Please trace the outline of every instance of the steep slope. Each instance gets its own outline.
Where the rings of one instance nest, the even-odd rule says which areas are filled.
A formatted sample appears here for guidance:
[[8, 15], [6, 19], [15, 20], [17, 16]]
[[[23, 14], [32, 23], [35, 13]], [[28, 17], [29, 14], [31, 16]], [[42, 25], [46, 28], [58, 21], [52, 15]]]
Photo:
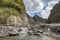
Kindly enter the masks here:
[[44, 19], [36, 15], [34, 17], [30, 17], [28, 14], [28, 19], [30, 24], [34, 24], [35, 26], [35, 24], [46, 23], [47, 21], [47, 19]]
[[[24, 7], [23, 0], [0, 0], [0, 24], [7, 24], [7, 23], [10, 25], [11, 21], [13, 24], [11, 24], [11, 25], [15, 25], [19, 23], [21, 24], [24, 25], [24, 24], [28, 24], [28, 19], [27, 19], [27, 15], [26, 15], [25, 6]], [[15, 19], [11, 19], [11, 17]], [[20, 20], [19, 22], [18, 20]], [[17, 20], [17, 19], [19, 19]], [[10, 19], [9, 18], [10, 18]], [[15, 22], [16, 21], [16, 22]], [[21, 22], [22, 21], [22, 22]]]
[[51, 13], [48, 19], [47, 23], [60, 23], [60, 1], [59, 3], [55, 5], [51, 11]]
[[33, 18], [35, 22], [42, 23], [46, 23], [47, 19], [43, 19], [43, 18], [36, 15], [33, 17]]
[[34, 19], [33, 21], [32, 17], [27, 14], [28, 19], [29, 23], [30, 24], [34, 24]]

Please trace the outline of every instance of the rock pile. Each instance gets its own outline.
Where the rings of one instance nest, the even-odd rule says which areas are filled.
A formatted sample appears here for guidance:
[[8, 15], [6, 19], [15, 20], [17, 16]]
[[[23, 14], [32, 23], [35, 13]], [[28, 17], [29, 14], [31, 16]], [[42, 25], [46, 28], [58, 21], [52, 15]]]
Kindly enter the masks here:
[[43, 34], [43, 31], [37, 27], [34, 26], [32, 27], [27, 28], [29, 29], [28, 34], [31, 35], [39, 35]]
[[10, 36], [14, 36], [19, 35], [19, 33], [22, 29], [20, 27], [8, 26], [0, 26], [0, 37]]

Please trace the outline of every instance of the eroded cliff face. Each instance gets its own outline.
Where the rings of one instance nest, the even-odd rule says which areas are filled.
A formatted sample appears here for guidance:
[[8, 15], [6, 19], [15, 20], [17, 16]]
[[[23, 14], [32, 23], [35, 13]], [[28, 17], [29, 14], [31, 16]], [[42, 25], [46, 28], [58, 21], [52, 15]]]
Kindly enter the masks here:
[[0, 0], [0, 24], [15, 25], [19, 25], [20, 26], [27, 25], [28, 23], [28, 19], [26, 14], [25, 7], [23, 1], [24, 0]]
[[60, 23], [60, 1], [59, 3], [55, 5], [51, 11], [51, 13], [48, 19], [48, 23]]

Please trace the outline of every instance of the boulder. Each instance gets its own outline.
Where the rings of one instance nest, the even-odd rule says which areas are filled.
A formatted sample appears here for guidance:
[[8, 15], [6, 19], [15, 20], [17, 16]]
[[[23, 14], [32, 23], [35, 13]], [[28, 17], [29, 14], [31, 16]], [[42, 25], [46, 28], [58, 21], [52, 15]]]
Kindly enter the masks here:
[[0, 37], [3, 37], [8, 36], [8, 28], [5, 26], [0, 26]]
[[35, 33], [39, 33], [43, 34], [43, 31], [41, 30], [36, 30]]
[[42, 34], [40, 33], [34, 33], [34, 35], [40, 36]]
[[33, 35], [34, 32], [30, 30], [31, 31], [28, 31], [29, 36], [30, 35]]
[[9, 36], [15, 36], [19, 35], [19, 32], [17, 31], [11, 31], [7, 34], [9, 34]]
[[17, 28], [10, 26], [9, 25], [9, 29], [8, 32], [9, 36], [14, 36], [19, 35], [19, 33], [22, 29], [18, 27], [19, 28]]

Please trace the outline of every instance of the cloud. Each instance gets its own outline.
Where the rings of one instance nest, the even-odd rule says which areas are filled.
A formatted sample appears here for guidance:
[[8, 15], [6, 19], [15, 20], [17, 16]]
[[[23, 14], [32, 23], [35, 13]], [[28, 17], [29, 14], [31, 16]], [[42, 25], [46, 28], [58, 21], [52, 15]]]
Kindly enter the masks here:
[[53, 6], [57, 3], [59, 2], [53, 1], [51, 2], [49, 2], [45, 5], [47, 6], [43, 6], [46, 7], [42, 10], [41, 11], [42, 18], [47, 19], [48, 19], [49, 16], [51, 12], [50, 12], [53, 8]]
[[43, 5], [42, 1], [38, 0], [37, 1], [35, 0], [31, 1], [33, 0], [27, 1], [29, 0], [23, 0], [24, 4], [25, 4], [26, 10], [31, 11], [37, 11], [41, 9], [42, 9]]
[[24, 4], [25, 4], [26, 10], [29, 16], [30, 15], [32, 17], [35, 15], [37, 15], [45, 19], [49, 19], [48, 18], [50, 14], [51, 9], [52, 10], [54, 5], [58, 3], [59, 0], [23, 0]]

